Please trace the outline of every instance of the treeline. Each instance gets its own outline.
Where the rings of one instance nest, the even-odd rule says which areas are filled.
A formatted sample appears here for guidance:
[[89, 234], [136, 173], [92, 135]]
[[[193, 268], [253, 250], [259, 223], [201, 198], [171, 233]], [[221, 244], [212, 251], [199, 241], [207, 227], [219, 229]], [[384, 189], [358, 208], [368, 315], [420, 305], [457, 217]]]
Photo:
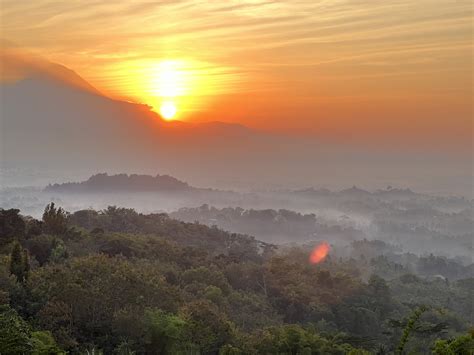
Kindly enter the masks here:
[[70, 214], [52, 204], [46, 207], [42, 220], [22, 216], [18, 210], [0, 210], [0, 354], [58, 354], [62, 353], [149, 354], [373, 354], [403, 353], [472, 354], [473, 344], [471, 326], [473, 278], [448, 282], [441, 280], [426, 280], [412, 274], [406, 274], [388, 281], [377, 275], [362, 277], [359, 268], [373, 260], [329, 258], [317, 265], [308, 265], [306, 248], [279, 249], [248, 236], [229, 233], [199, 224], [176, 221], [163, 214], [141, 214], [129, 209], [110, 207], [104, 211], [84, 210]]
[[129, 175], [125, 174], [108, 175], [107, 173], [102, 173], [91, 176], [88, 180], [81, 182], [71, 182], [60, 184], [56, 184], [48, 185], [45, 190], [53, 192], [73, 193], [102, 192], [126, 192], [181, 191], [185, 191], [193, 189], [188, 184], [168, 175], [158, 175], [154, 176], [134, 174]]
[[361, 239], [365, 236], [361, 231], [349, 226], [337, 225], [328, 225], [322, 218], [317, 218], [315, 214], [304, 214], [289, 210], [283, 209], [276, 210], [274, 209], [245, 209], [238, 207], [234, 207], [218, 208], [206, 204], [195, 208], [182, 208], [170, 214], [171, 217], [187, 222], [198, 222], [210, 226], [214, 225], [225, 230], [238, 231], [245, 234], [249, 234], [257, 236], [261, 239], [274, 242], [304, 242], [322, 236], [327, 239], [334, 241], [348, 242], [357, 239]]

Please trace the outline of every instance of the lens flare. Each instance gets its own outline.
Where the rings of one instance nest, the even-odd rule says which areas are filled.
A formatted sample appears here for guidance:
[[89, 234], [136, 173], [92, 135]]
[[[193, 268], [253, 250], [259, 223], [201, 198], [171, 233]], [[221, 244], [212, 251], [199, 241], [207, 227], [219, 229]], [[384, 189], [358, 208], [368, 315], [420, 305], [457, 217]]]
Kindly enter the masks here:
[[309, 262], [312, 264], [316, 264], [321, 262], [325, 259], [328, 254], [330, 250], [330, 245], [326, 242], [322, 242], [315, 247], [311, 253], [309, 258]]

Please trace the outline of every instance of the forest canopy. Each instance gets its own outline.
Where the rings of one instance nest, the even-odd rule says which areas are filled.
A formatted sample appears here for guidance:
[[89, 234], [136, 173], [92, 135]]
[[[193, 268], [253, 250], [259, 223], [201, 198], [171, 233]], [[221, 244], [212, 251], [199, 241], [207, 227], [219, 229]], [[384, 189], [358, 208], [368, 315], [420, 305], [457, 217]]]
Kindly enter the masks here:
[[46, 208], [41, 220], [23, 216], [18, 209], [0, 210], [0, 348], [2, 354], [79, 354], [87, 352], [110, 354], [379, 354], [397, 353], [473, 354], [472, 295], [474, 284], [469, 267], [432, 255], [396, 254], [396, 249], [383, 242], [364, 240], [353, 243], [354, 254], [339, 258], [335, 247], [321, 263], [312, 266], [307, 260], [312, 246], [279, 246], [259, 241], [249, 235], [235, 234], [197, 223], [186, 223], [171, 218], [165, 214], [141, 214], [133, 210], [113, 206], [100, 211], [90, 209], [69, 213], [51, 203]]

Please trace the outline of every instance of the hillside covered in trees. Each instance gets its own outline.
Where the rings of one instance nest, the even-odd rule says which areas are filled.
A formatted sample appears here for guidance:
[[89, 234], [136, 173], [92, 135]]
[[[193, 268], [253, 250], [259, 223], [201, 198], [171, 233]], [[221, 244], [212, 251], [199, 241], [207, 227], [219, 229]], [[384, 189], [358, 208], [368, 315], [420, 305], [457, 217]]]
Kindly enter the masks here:
[[44, 189], [47, 191], [70, 193], [113, 192], [141, 192], [164, 191], [187, 191], [193, 189], [188, 184], [168, 175], [158, 175], [154, 176], [133, 174], [129, 175], [125, 174], [109, 175], [106, 173], [92, 175], [88, 180], [81, 182], [71, 182], [60, 184], [50, 184]]
[[309, 264], [308, 257], [314, 245], [278, 246], [260, 241], [248, 235], [230, 233], [195, 222], [189, 223], [176, 220], [163, 213], [142, 214], [130, 209], [112, 207], [99, 211], [90, 209], [69, 213], [51, 204], [46, 207], [41, 221], [24, 215], [17, 209], [0, 209], [0, 354], [11, 354], [199, 354], [472, 354], [474, 350], [472, 300], [474, 285], [472, 266], [444, 257], [406, 253], [382, 241], [359, 240], [346, 247], [332, 247], [327, 257], [319, 264]]

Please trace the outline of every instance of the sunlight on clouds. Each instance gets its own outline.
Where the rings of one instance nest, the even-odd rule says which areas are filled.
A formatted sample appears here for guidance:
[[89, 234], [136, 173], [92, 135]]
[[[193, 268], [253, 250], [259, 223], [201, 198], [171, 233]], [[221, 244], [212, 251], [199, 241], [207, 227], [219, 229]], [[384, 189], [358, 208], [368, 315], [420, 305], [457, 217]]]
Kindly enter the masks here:
[[[158, 96], [171, 98], [169, 97], [183, 96], [190, 89], [189, 85], [186, 81], [187, 76], [184, 70], [184, 65], [182, 62], [170, 60], [166, 60], [158, 63], [155, 68], [151, 68], [152, 73], [150, 79], [151, 92]], [[192, 78], [188, 78], [189, 81]]]
[[[286, 126], [305, 122], [307, 126], [327, 124], [320, 116], [324, 110], [335, 126], [346, 127], [343, 118], [361, 107], [356, 101], [351, 106], [346, 97], [356, 94], [372, 99], [404, 95], [407, 100], [418, 95], [438, 95], [441, 88], [449, 88], [451, 95], [444, 100], [447, 109], [456, 92], [467, 92], [472, 84], [467, 80], [472, 72], [472, 5], [470, 1], [430, 0], [388, 2], [368, 0], [271, 1], [251, 0], [216, 2], [190, 0], [159, 2], [119, 0], [112, 2], [90, 0], [62, 1], [37, 0], [33, 1], [3, 1], [0, 28], [2, 36], [53, 61], [72, 68], [101, 91], [112, 97], [147, 103], [157, 110], [167, 98], [172, 97], [179, 119], [215, 107], [224, 102], [235, 102], [230, 109], [208, 112], [212, 119], [224, 119], [242, 108], [246, 113], [234, 118], [242, 123], [263, 126], [268, 124]], [[261, 112], [262, 119], [256, 120], [246, 110]], [[384, 116], [390, 116], [392, 110], [383, 105]], [[297, 108], [299, 120], [289, 120]], [[325, 102], [335, 103], [322, 110], [320, 105]], [[267, 116], [274, 109], [281, 118]], [[471, 106], [467, 99], [463, 111], [468, 112]], [[232, 96], [242, 98], [238, 103]], [[249, 104], [258, 105], [250, 110]]]
[[115, 79], [110, 82], [103, 82], [101, 86], [107, 88], [110, 84], [110, 90], [116, 90], [118, 94], [130, 100], [146, 103], [158, 111], [160, 106], [167, 102], [172, 102], [180, 113], [185, 113], [189, 111], [204, 109], [216, 95], [227, 94], [239, 90], [239, 86], [244, 82], [245, 76], [231, 67], [223, 67], [187, 58], [185, 59], [174, 59], [156, 60], [142, 59], [119, 62], [107, 67], [108, 76]]

